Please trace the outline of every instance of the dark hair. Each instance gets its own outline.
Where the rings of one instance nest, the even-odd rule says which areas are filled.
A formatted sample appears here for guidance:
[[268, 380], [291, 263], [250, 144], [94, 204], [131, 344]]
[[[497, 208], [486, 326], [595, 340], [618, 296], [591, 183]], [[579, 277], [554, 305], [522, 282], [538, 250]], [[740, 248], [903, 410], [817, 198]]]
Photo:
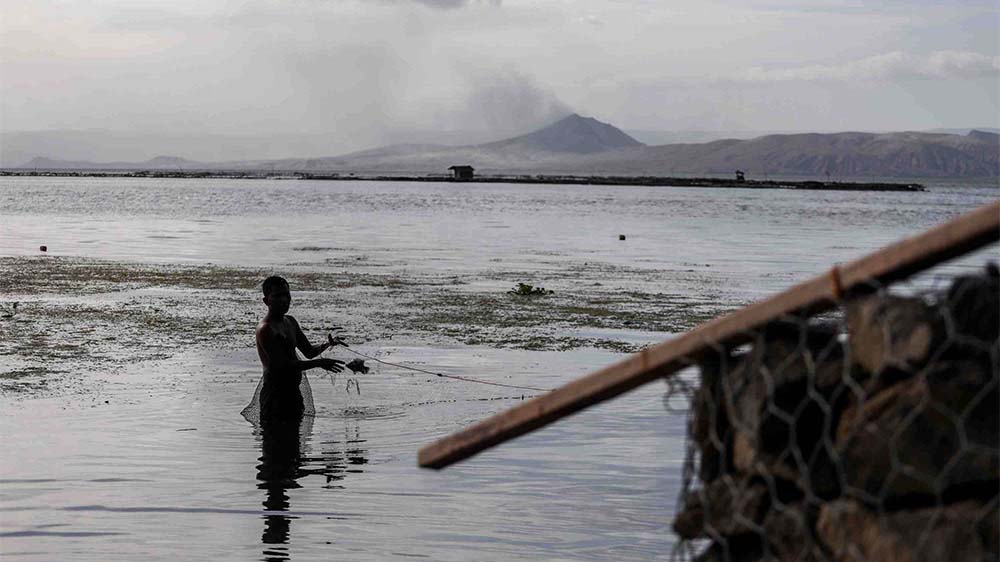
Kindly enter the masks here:
[[271, 276], [263, 281], [262, 288], [263, 294], [266, 296], [270, 294], [272, 290], [282, 285], [287, 286], [289, 285], [287, 281], [283, 277], [277, 276]]

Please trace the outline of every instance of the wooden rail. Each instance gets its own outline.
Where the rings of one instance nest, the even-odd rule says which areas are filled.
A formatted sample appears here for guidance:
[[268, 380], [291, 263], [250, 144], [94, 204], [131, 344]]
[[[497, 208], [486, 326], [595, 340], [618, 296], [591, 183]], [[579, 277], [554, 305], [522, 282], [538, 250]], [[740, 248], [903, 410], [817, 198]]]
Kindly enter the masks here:
[[730, 345], [746, 340], [749, 332], [783, 315], [807, 312], [815, 313], [833, 308], [844, 294], [872, 287], [873, 282], [881, 284], [903, 279], [915, 273], [997, 241], [1000, 237], [1000, 202], [994, 202], [916, 236], [905, 239], [764, 300], [708, 322], [680, 336], [651, 347], [545, 394], [479, 422], [420, 449], [418, 459], [419, 466], [439, 469], [470, 457], [479, 452], [539, 428], [590, 406], [615, 397], [654, 380], [671, 375], [691, 364], [692, 360], [721, 344]]

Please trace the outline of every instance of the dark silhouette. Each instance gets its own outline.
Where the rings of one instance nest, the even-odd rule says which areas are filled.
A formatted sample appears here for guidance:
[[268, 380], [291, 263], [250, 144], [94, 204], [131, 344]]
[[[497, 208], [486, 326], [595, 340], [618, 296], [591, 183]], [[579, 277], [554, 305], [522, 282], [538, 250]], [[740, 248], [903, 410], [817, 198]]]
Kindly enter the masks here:
[[[271, 276], [263, 282], [263, 300], [269, 310], [256, 329], [257, 350], [263, 367], [263, 376], [253, 399], [242, 414], [255, 425], [255, 433], [261, 437], [261, 454], [257, 468], [258, 487], [267, 491], [263, 506], [266, 512], [261, 542], [264, 546], [263, 557], [265, 561], [289, 560], [288, 544], [292, 516], [286, 514], [290, 508], [288, 490], [301, 487], [297, 480], [311, 474], [325, 475], [328, 488], [332, 481], [342, 479], [347, 472], [361, 472], [347, 469], [347, 464], [358, 465], [367, 463], [366, 451], [358, 448], [321, 451], [316, 456], [308, 453], [314, 418], [311, 390], [303, 371], [317, 367], [340, 373], [346, 364], [342, 361], [317, 357], [326, 350], [337, 345], [346, 345], [341, 337], [330, 334], [325, 343], [315, 347], [309, 342], [295, 319], [287, 314], [291, 303], [289, 283], [281, 277]], [[347, 365], [357, 372], [367, 371], [362, 361], [354, 361]], [[355, 435], [346, 439], [346, 443], [362, 443], [355, 428]], [[302, 361], [297, 354], [297, 349], [308, 359]]]
[[[291, 302], [290, 288], [287, 280], [273, 275], [263, 282], [263, 300], [269, 311], [258, 325], [256, 331], [256, 346], [263, 368], [263, 375], [259, 393], [259, 418], [261, 423], [283, 421], [300, 421], [306, 410], [300, 386], [302, 382], [303, 371], [317, 367], [337, 373], [342, 371], [345, 365], [343, 361], [325, 358], [314, 359], [327, 349], [339, 345], [345, 345], [341, 338], [328, 335], [328, 341], [314, 347], [308, 340], [294, 317], [287, 315]], [[295, 349], [302, 352], [308, 360], [300, 360]]]
[[288, 511], [290, 507], [287, 489], [299, 487], [297, 480], [301, 466], [302, 438], [300, 431], [303, 424], [287, 422], [269, 422], [261, 426], [261, 454], [257, 477], [260, 482], [257, 487], [268, 491], [263, 503], [264, 509], [269, 513], [265, 518], [265, 523], [261, 541], [264, 546], [264, 560], [289, 560], [287, 547], [270, 545], [287, 545], [290, 537], [290, 516], [273, 513]]
[[289, 490], [301, 488], [298, 480], [308, 475], [324, 475], [326, 489], [335, 487], [333, 483], [343, 479], [349, 473], [361, 473], [360, 465], [368, 464], [367, 451], [358, 446], [365, 441], [360, 436], [356, 425], [353, 430], [346, 428], [344, 442], [333, 440], [321, 442], [321, 446], [335, 446], [314, 454], [309, 453], [314, 417], [304, 416], [299, 420], [268, 421], [259, 425], [257, 434], [261, 437], [261, 454], [257, 468], [258, 488], [267, 491], [262, 505], [266, 512], [261, 540], [263, 548], [263, 561], [272, 562], [291, 560], [287, 545], [290, 544], [292, 515], [285, 513], [290, 511]]
[[448, 169], [453, 172], [453, 178], [465, 180], [469, 180], [473, 179], [474, 175], [474, 167], [467, 165], [460, 166], [452, 166]]

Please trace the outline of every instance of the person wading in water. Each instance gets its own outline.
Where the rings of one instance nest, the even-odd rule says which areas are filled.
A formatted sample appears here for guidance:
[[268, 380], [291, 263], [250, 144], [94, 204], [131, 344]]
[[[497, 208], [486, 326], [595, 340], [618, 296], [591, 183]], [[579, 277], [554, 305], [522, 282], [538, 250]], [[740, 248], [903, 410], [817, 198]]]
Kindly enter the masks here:
[[[259, 396], [260, 422], [298, 422], [302, 420], [305, 408], [300, 387], [304, 371], [317, 367], [336, 373], [343, 371], [346, 362], [327, 358], [316, 358], [326, 350], [337, 345], [346, 345], [339, 336], [328, 335], [328, 341], [318, 346], [313, 346], [306, 337], [295, 318], [287, 314], [291, 303], [290, 286], [284, 278], [272, 275], [263, 282], [263, 301], [269, 310], [256, 329], [256, 346], [263, 368], [263, 378]], [[296, 353], [297, 348], [308, 360], [301, 360]]]

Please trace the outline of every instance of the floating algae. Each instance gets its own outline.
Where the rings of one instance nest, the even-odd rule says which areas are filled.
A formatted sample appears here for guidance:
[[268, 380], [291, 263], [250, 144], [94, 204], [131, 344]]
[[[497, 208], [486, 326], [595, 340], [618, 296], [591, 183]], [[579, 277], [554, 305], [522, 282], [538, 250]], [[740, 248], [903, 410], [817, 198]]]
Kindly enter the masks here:
[[[259, 301], [259, 283], [270, 271], [263, 268], [131, 263], [119, 261], [47, 256], [29, 258], [0, 256], [0, 291], [7, 302], [19, 301], [17, 315], [0, 322], [0, 392], [79, 393], [89, 372], [113, 377], [131, 363], [167, 359], [182, 350], [218, 348], [243, 349], [253, 346], [253, 331], [263, 311]], [[472, 274], [408, 274], [389, 272], [315, 270], [323, 265], [290, 265], [285, 275], [301, 292], [296, 300], [299, 319], [306, 325], [343, 324], [356, 342], [405, 337], [444, 345], [461, 344], [525, 350], [569, 350], [587, 347], [628, 353], [642, 348], [626, 332], [667, 333], [683, 331], [722, 311], [711, 294], [694, 296], [644, 291], [633, 287], [634, 279], [646, 283], [663, 273], [573, 261], [545, 278], [564, 284], [555, 293], [546, 289], [546, 298], [515, 298], [496, 294], [496, 282], [513, 277], [523, 279], [528, 273], [489, 270]]]

